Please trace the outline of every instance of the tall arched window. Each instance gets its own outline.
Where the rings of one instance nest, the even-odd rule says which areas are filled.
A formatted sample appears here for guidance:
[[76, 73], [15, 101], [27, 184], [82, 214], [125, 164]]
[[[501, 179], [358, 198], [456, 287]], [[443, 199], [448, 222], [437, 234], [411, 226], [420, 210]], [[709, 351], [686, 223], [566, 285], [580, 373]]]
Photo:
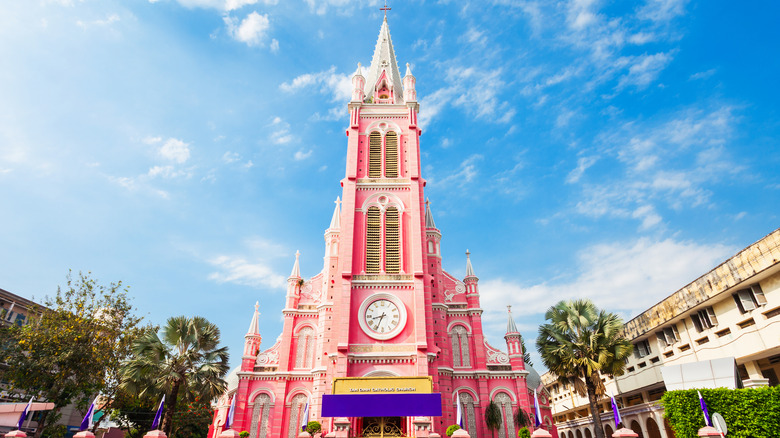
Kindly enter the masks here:
[[369, 207], [366, 217], [367, 224], [366, 225], [366, 273], [379, 273], [380, 269], [381, 237], [381, 219], [379, 207]]
[[502, 412], [502, 419], [503, 423], [499, 431], [499, 438], [516, 437], [511, 400], [510, 396], [503, 392], [496, 394], [494, 401], [499, 405]]
[[399, 245], [400, 241], [399, 237], [399, 214], [398, 209], [394, 207], [391, 207], [387, 209], [385, 216], [385, 272], [390, 273], [399, 273], [400, 269], [400, 249]]
[[381, 178], [381, 134], [378, 132], [371, 132], [369, 136], [369, 177], [374, 178]]
[[450, 333], [452, 343], [453, 359], [453, 365], [456, 367], [466, 367], [470, 366], [470, 353], [469, 348], [468, 333], [465, 327], [458, 325], [453, 327]]
[[250, 433], [250, 438], [267, 438], [268, 434], [268, 426], [271, 404], [271, 397], [267, 394], [260, 393], [256, 398], [255, 396]]
[[312, 360], [314, 348], [314, 330], [310, 327], [306, 327], [301, 329], [298, 335], [297, 340], [296, 363], [295, 368], [313, 368]]
[[287, 438], [296, 438], [300, 432], [300, 422], [307, 400], [307, 396], [304, 394], [297, 394], [291, 401]]
[[394, 178], [398, 177], [398, 137], [396, 133], [391, 131], [386, 134], [385, 141], [385, 176], [389, 178]]
[[466, 421], [465, 423], [467, 432], [472, 436], [476, 436], [476, 418], [474, 404], [474, 400], [472, 396], [468, 392], [462, 391], [459, 395], [462, 408], [465, 413], [466, 417]]

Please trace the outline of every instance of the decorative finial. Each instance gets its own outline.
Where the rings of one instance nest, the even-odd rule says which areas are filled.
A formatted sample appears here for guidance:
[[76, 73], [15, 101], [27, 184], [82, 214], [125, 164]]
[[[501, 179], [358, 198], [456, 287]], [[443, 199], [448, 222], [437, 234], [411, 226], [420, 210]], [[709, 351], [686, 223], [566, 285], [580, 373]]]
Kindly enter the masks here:
[[468, 259], [470, 255], [470, 253], [468, 249], [467, 248], [466, 253]]
[[300, 251], [298, 250], [296, 250], [296, 260], [299, 259], [300, 253]]
[[426, 199], [425, 203], [428, 208], [430, 204], [429, 198], [426, 198]]
[[340, 207], [340, 204], [343, 202], [339, 199], [341, 198], [337, 196], [336, 202], [335, 200], [334, 203], [338, 206], [336, 207]]
[[508, 314], [509, 313], [511, 313], [511, 307], [512, 307], [511, 305], [507, 305]]
[[387, 11], [392, 9], [387, 6], [387, 2], [386, 0], [383, 8], [380, 8], [380, 10], [384, 11], [384, 19], [386, 22], [387, 16]]
[[259, 310], [259, 301], [256, 301], [255, 308], [255, 312], [258, 312]]

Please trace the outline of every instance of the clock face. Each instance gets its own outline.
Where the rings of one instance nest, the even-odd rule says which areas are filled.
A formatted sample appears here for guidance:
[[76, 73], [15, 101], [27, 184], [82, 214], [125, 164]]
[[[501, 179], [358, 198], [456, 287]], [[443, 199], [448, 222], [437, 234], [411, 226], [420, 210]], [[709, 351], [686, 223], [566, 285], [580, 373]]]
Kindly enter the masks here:
[[401, 313], [397, 305], [391, 301], [386, 299], [378, 299], [369, 304], [365, 311], [364, 316], [365, 322], [368, 328], [375, 333], [382, 334], [391, 333], [398, 327], [401, 320]]

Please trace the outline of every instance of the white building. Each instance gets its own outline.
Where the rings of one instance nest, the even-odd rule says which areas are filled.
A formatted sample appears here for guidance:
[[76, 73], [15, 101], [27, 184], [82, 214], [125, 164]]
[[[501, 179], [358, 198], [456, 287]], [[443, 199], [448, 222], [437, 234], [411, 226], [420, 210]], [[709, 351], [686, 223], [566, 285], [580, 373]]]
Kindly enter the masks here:
[[[657, 404], [665, 391], [679, 386], [679, 382], [670, 382], [668, 367], [685, 364], [690, 368], [694, 363], [724, 358], [734, 358], [737, 366], [738, 380], [744, 387], [777, 386], [780, 373], [780, 230], [779, 228], [627, 322], [623, 331], [635, 346], [634, 356], [627, 361], [625, 374], [614, 379], [604, 378], [607, 391], [616, 395], [624, 424], [644, 438], [664, 438], [673, 436], [671, 429], [664, 423], [662, 407]], [[547, 373], [542, 378], [552, 397], [551, 403], [560, 438], [591, 438], [594, 434], [587, 398], [578, 396], [573, 390], [558, 383], [554, 375]], [[598, 403], [606, 435], [610, 437], [615, 428], [609, 400], [605, 398]], [[700, 373], [707, 374], [711, 367], [702, 365]], [[667, 382], [661, 372], [665, 366], [667, 371]]]

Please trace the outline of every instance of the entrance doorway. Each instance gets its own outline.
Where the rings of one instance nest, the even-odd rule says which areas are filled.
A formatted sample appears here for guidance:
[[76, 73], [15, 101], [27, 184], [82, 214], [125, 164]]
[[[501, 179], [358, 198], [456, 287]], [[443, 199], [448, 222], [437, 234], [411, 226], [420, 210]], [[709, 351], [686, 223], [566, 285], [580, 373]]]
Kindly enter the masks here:
[[362, 420], [362, 427], [361, 436], [365, 438], [405, 437], [406, 435], [404, 429], [404, 421], [402, 421], [402, 417], [364, 417]]

